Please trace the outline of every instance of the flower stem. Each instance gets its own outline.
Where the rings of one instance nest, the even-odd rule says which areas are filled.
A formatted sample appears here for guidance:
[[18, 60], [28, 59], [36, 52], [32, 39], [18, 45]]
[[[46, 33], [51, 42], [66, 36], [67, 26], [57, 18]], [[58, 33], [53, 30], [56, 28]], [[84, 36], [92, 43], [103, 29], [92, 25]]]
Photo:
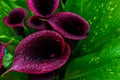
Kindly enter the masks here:
[[3, 73], [2, 76], [3, 77], [5, 77], [3, 76], [11, 71], [11, 67], [10, 69]]
[[21, 36], [24, 38], [25, 37], [24, 28], [25, 27], [14, 27], [13, 30], [14, 30], [16, 35]]

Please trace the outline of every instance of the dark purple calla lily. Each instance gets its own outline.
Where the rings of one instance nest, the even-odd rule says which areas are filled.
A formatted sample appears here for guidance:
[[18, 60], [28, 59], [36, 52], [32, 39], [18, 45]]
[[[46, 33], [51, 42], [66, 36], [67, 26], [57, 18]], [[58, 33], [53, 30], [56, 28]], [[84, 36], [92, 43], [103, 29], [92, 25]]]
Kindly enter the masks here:
[[42, 74], [50, 72], [59, 68], [64, 64], [65, 64], [68, 59], [70, 55], [70, 48], [68, 44], [64, 42], [64, 41], [63, 37], [56, 32], [47, 30], [42, 30], [44, 31], [41, 31], [34, 33], [23, 39], [17, 47], [15, 53], [15, 57], [13, 65], [11, 69], [9, 70], [14, 70], [16, 71], [28, 73], [35, 74]]
[[51, 24], [51, 26], [52, 26], [54, 30], [58, 32], [66, 38], [69, 39], [74, 40], [78, 40], [86, 38], [88, 34], [89, 29], [89, 25], [87, 21], [78, 15], [74, 13], [70, 12], [61, 12], [52, 17], [48, 20], [49, 24]]
[[40, 31], [40, 30], [44, 30], [52, 28], [51, 27], [45, 19], [41, 19], [41, 17], [37, 16], [31, 16], [28, 21], [28, 23], [29, 27]]
[[24, 20], [27, 15], [27, 11], [23, 8], [16, 8], [12, 10], [7, 17], [4, 18], [4, 22], [7, 26], [12, 27], [17, 27], [15, 26], [22, 27], [24, 26]]
[[59, 5], [59, 0], [27, 0], [28, 6], [33, 13], [35, 13], [35, 15], [37, 15], [43, 18], [48, 18], [49, 17], [55, 12]]
[[[23, 35], [24, 31], [24, 28], [23, 30], [24, 25], [24, 21], [27, 15], [27, 11], [23, 8], [16, 8], [14, 9], [10, 12], [8, 16], [6, 16], [3, 20], [6, 25], [14, 29], [16, 34], [18, 35], [22, 35], [23, 37], [24, 33]], [[19, 32], [20, 31], [22, 32]]]

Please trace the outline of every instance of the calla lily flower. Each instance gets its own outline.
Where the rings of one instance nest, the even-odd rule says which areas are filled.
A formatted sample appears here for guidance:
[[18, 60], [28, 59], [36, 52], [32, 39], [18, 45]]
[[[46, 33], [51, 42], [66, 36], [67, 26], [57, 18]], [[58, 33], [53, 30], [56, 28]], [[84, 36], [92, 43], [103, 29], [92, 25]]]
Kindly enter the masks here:
[[[89, 26], [88, 22], [85, 19], [78, 15], [74, 13], [70, 12], [61, 12], [53, 16], [54, 15], [50, 14], [48, 15], [52, 15], [48, 17], [46, 15], [46, 13], [44, 11], [47, 9], [52, 7], [54, 13], [56, 9], [57, 9], [59, 0], [56, 0], [56, 2], [53, 0], [51, 0], [51, 5], [47, 6], [45, 5], [47, 5], [49, 1], [37, 0], [28, 0], [28, 6], [33, 13], [35, 13], [36, 16], [33, 16], [29, 18], [28, 23], [29, 27], [37, 30], [44, 30], [48, 29], [57, 31], [59, 33], [66, 38], [66, 40], [70, 45], [73, 49], [74, 48], [79, 40], [84, 39], [88, 36], [88, 32], [90, 27]], [[42, 11], [42, 8], [44, 9], [46, 9]], [[46, 20], [46, 16], [47, 18]], [[55, 5], [57, 6], [54, 6]], [[52, 10], [51, 11], [52, 13]], [[41, 14], [42, 13], [44, 14]]]
[[48, 29], [51, 30], [52, 28], [50, 24], [44, 19], [44, 20], [40, 18], [42, 17], [36, 16], [31, 16], [28, 21], [28, 23], [29, 27], [35, 29], [39, 31]]
[[48, 22], [54, 30], [61, 34], [63, 36], [65, 36], [63, 37], [67, 39], [66, 40], [70, 45], [73, 50], [76, 46], [79, 40], [84, 39], [88, 36], [88, 32], [90, 27], [89, 26], [88, 22], [83, 18], [76, 14], [71, 12], [61, 12], [57, 14], [49, 19]]
[[23, 29], [24, 25], [24, 21], [27, 15], [27, 11], [23, 8], [16, 8], [14, 9], [10, 12], [8, 16], [6, 16], [3, 20], [6, 25], [14, 29], [15, 33], [18, 35], [20, 35], [25, 36], [24, 31], [24, 27]]
[[[28, 26], [31, 28], [38, 30], [38, 32], [31, 34], [22, 40], [18, 45], [15, 51], [15, 56], [14, 61], [12, 66], [9, 70], [4, 73], [5, 74], [10, 71], [16, 71], [20, 72], [27, 73], [29, 74], [30, 80], [40, 80], [38, 79], [45, 80], [52, 80], [55, 75], [52, 73], [50, 72], [53, 72], [61, 67], [66, 63], [70, 56], [71, 49], [72, 48], [73, 49], [79, 40], [84, 39], [88, 36], [89, 26], [88, 22], [85, 19], [78, 15], [74, 13], [70, 12], [61, 12], [54, 15], [55, 12], [59, 5], [60, 0], [27, 0], [27, 2], [29, 9], [36, 15], [31, 16], [28, 20]], [[17, 35], [21, 35], [24, 37], [25, 37], [24, 30], [24, 21], [27, 15], [27, 11], [23, 8], [16, 8], [11, 11], [8, 16], [4, 18], [4, 22], [7, 26], [12, 27], [15, 31]]]
[[74, 13], [70, 12], [61, 12], [57, 14], [49, 19], [48, 21], [51, 25], [51, 28], [52, 26], [54, 30], [58, 32], [65, 37], [65, 38], [74, 40], [78, 40], [86, 38], [89, 30], [89, 25], [87, 21], [78, 15]]
[[[32, 1], [36, 3], [33, 3], [29, 4], [29, 6], [31, 5], [33, 8], [29, 10], [37, 10], [32, 12], [35, 14], [31, 15], [31, 17], [32, 17], [30, 21], [30, 28], [33, 28], [37, 30], [42, 30], [47, 29], [46, 23], [47, 23], [52, 27], [48, 30], [56, 31], [55, 32], [63, 37], [65, 41], [64, 40], [65, 44], [66, 42], [70, 45], [78, 40], [86, 38], [87, 39], [79, 41], [79, 43], [77, 47], [72, 52], [71, 58], [67, 64], [59, 70], [58, 75], [54, 75], [54, 79], [57, 80], [109, 80], [120, 80], [120, 28], [120, 13], [119, 15], [120, 7], [120, 0], [61, 0], [61, 4], [59, 9], [60, 13], [57, 14], [53, 13], [52, 14], [48, 12], [44, 11], [48, 5], [44, 7], [39, 7], [39, 1], [41, 4], [40, 0], [29, 0], [32, 2]], [[1, 80], [23, 80], [21, 79], [28, 80], [43, 80], [43, 76], [44, 77], [48, 80], [51, 75], [52, 74], [48, 74], [50, 72], [42, 73], [28, 73], [29, 76], [23, 73], [18, 73], [26, 69], [24, 67], [29, 68], [30, 71], [34, 71], [34, 70], [38, 69], [38, 65], [32, 65], [35, 63], [39, 63], [34, 61], [33, 62], [33, 58], [29, 58], [28, 59], [29, 55], [25, 53], [22, 54], [22, 52], [17, 56], [15, 51], [15, 57], [18, 56], [15, 59], [13, 66], [13, 70], [21, 70], [16, 74], [16, 72], [11, 74], [11, 72], [6, 75], [0, 77]], [[11, 0], [4, 1], [6, 0], [1, 0], [0, 9], [1, 7], [0, 19], [2, 19], [9, 10], [8, 11], [6, 10], [11, 8], [16, 7], [16, 5], [27, 8], [26, 1], [26, 0], [22, 1], [18, 0], [11, 1]], [[80, 29], [83, 29], [79, 35], [79, 29], [77, 26], [78, 29], [73, 29], [73, 32], [72, 30], [72, 26], [76, 26], [75, 23], [78, 25], [79, 21], [83, 17], [84, 19], [86, 24], [87, 20], [90, 23], [91, 29], [89, 33], [89, 37], [87, 38], [88, 33], [89, 29], [85, 27], [83, 28], [80, 25]], [[10, 37], [9, 38], [13, 37], [10, 30], [2, 23], [1, 22], [0, 29], [0, 41], [8, 39], [4, 37], [1, 38], [2, 35], [8, 35], [9, 33]], [[35, 51], [34, 48], [32, 50], [29, 46], [29, 51], [28, 48], [23, 46], [31, 45], [30, 44], [34, 42], [33, 47], [39, 42], [37, 42], [33, 41], [39, 38], [34, 38], [31, 42], [26, 38], [25, 37], [26, 41], [27, 44], [20, 47], [19, 48], [23, 47], [27, 49], [25, 52], [31, 51], [29, 52]], [[44, 60], [48, 61], [53, 59], [53, 58], [57, 59], [61, 56], [56, 57], [54, 54], [52, 54], [47, 57], [41, 59], [41, 62], [45, 61]], [[74, 14], [79, 14], [80, 19], [76, 18], [73, 17]], [[37, 26], [34, 22], [36, 22], [36, 20], [40, 21], [40, 23], [42, 23]], [[34, 31], [29, 29], [28, 30], [28, 35], [32, 33]], [[69, 18], [68, 16], [68, 12], [60, 12], [62, 11], [70, 11]], [[36, 4], [34, 8], [31, 4]], [[66, 1], [64, 6], [62, 2]], [[43, 8], [40, 12], [39, 8]], [[12, 53], [13, 52], [8, 50], [8, 52]], [[11, 48], [14, 46], [11, 46], [7, 48]], [[19, 52], [21, 51], [24, 49], [20, 49]], [[56, 61], [51, 61], [51, 63], [55, 62]], [[15, 5], [11, 4], [15, 2]], [[34, 19], [34, 16], [38, 16]], [[20, 68], [17, 66], [21, 65]], [[20, 43], [18, 46], [22, 45]], [[45, 66], [50, 66], [46, 64]], [[53, 0], [48, 0], [49, 1], [53, 2], [51, 1]], [[41, 11], [43, 11], [42, 13], [41, 15]], [[75, 13], [71, 13], [71, 12], [75, 12]], [[48, 50], [50, 49], [46, 49], [46, 51]], [[37, 58], [35, 57], [35, 59], [39, 59]], [[50, 75], [46, 76], [46, 74]], [[21, 68], [22, 66], [23, 65], [23, 68]], [[27, 69], [26, 72], [24, 73], [27, 73]], [[43, 69], [43, 67], [40, 68]], [[31, 64], [26, 64], [29, 63]], [[33, 67], [28, 67], [31, 66]], [[37, 68], [32, 68], [35, 67]], [[52, 70], [55, 71], [57, 70]], [[29, 79], [27, 78], [30, 77]]]
[[[28, 6], [33, 13], [36, 13], [34, 14], [38, 16], [33, 16], [29, 18], [28, 23], [29, 27], [33, 28], [37, 30], [42, 30], [42, 29], [44, 30], [47, 23], [48, 22], [54, 30], [60, 33], [61, 34], [66, 38], [74, 40], [78, 40], [86, 38], [88, 34], [89, 29], [89, 25], [87, 21], [78, 15], [74, 13], [70, 12], [63, 12], [59, 13], [54, 16], [50, 16], [49, 19], [44, 19], [47, 17], [43, 16], [45, 17], [42, 16], [47, 14], [43, 12], [45, 11], [41, 9], [44, 9], [53, 7], [51, 8], [54, 10], [50, 12], [55, 12], [55, 10], [56, 10], [58, 6], [59, 0], [51, 0], [51, 2], [50, 2], [47, 0], [38, 0], [40, 1], [36, 0], [28, 0]], [[45, 6], [48, 4], [49, 4], [49, 6]], [[42, 15], [39, 13], [43, 13]], [[48, 14], [51, 15], [53, 14]]]
[[65, 64], [68, 59], [70, 55], [70, 50], [71, 52], [69, 45], [66, 43], [65, 42], [62, 36], [56, 32], [47, 30], [42, 30], [44, 31], [41, 31], [34, 33], [23, 39], [17, 47], [15, 53], [15, 57], [13, 65], [11, 69], [9, 70], [14, 70], [19, 72], [23, 72], [33, 74], [42, 74], [50, 72], [59, 68], [63, 65]]
[[60, 1], [58, 0], [27, 0], [28, 5], [29, 9], [37, 16], [33, 16], [29, 18], [28, 23], [29, 27], [34, 29], [39, 30], [51, 29], [52, 27], [47, 23], [47, 19], [45, 18], [50, 18], [56, 10], [58, 8], [59, 4]]
[[27, 0], [28, 6], [30, 9], [34, 14], [39, 16], [43, 18], [48, 18], [55, 12], [59, 5], [59, 0]]

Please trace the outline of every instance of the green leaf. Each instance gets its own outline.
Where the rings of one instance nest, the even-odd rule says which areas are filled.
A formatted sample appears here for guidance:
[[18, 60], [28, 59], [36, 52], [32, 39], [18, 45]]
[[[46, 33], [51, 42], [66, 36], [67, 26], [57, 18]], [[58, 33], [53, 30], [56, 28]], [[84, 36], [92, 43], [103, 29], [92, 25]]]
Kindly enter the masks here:
[[14, 44], [15, 45], [19, 43], [23, 38], [20, 36], [16, 36], [10, 37], [5, 35], [1, 35], [0, 37], [0, 41], [4, 43], [6, 43], [10, 41], [11, 40], [13, 40], [11, 44]]
[[8, 9], [9, 8], [13, 8], [11, 9], [18, 7], [19, 7], [19, 6], [15, 4], [15, 0], [8, 0], [10, 1], [6, 0], [2, 0], [1, 3], [4, 3], [3, 6], [6, 5]]
[[[103, 42], [105, 41], [103, 40], [107, 39], [105, 38], [113, 34], [116, 34], [114, 33], [115, 31], [120, 29], [120, 13], [119, 15], [120, 9], [120, 4], [119, 6], [120, 0], [67, 0], [67, 2], [64, 9], [66, 10], [64, 11], [69, 11], [74, 12], [78, 14], [84, 18], [89, 22], [90, 26], [90, 31], [87, 39], [83, 40], [80, 41], [75, 53], [76, 54], [80, 54], [81, 51], [81, 54], [86, 55], [84, 54], [89, 54], [91, 52], [97, 52], [95, 51], [100, 50], [100, 47], [104, 45], [98, 45], [99, 43], [103, 44], [107, 44]], [[111, 37], [112, 39], [112, 36]]]
[[28, 7], [27, 4], [27, 0], [17, 0], [15, 1], [16, 5], [17, 5], [23, 8], [25, 8], [28, 12], [28, 16], [29, 18], [32, 14], [32, 13]]
[[24, 73], [14, 72], [16, 71], [12, 71], [3, 76], [0, 76], [0, 80], [29, 80], [28, 77], [28, 75]]
[[20, 6], [24, 8], [28, 9], [27, 2], [27, 0], [19, 0], [21, 1], [17, 0], [15, 2], [15, 3]]
[[[3, 23], [3, 18], [8, 15], [8, 12], [10, 12], [12, 8], [13, 5], [14, 7], [14, 4], [12, 0], [3, 0], [1, 1], [0, 2], [0, 35], [14, 36], [15, 35], [12, 29], [7, 26]], [[11, 5], [12, 3], [12, 7]]]
[[3, 65], [5, 68], [9, 68], [11, 65], [13, 61], [13, 55], [9, 53], [5, 53], [4, 56], [3, 61]]
[[104, 47], [101, 47], [101, 50], [96, 52], [96, 53], [91, 54], [84, 56], [80, 58], [78, 58], [71, 62], [67, 69], [65, 78], [63, 79], [66, 80], [120, 80], [120, 43], [119, 45], [120, 38], [116, 38], [111, 40], [110, 40], [105, 43], [107, 44], [102, 46]]
[[[120, 61], [119, 63], [120, 57], [120, 47], [119, 43], [120, 39], [120, 13], [119, 15], [120, 8], [120, 4], [119, 6], [120, 1], [118, 0], [73, 0], [67, 0], [67, 2], [64, 9], [66, 10], [64, 11], [69, 11], [74, 12], [78, 14], [87, 20], [90, 24], [91, 29], [90, 30], [88, 38], [79, 42], [78, 46], [73, 53], [71, 57], [75, 57], [74, 56], [79, 54], [79, 56], [77, 56], [74, 58], [75, 60], [71, 61], [67, 68], [67, 69], [64, 80], [119, 80], [120, 78], [120, 66], [119, 68]], [[79, 57], [81, 56], [81, 53], [83, 57]], [[75, 58], [77, 57], [77, 59], [76, 60]], [[89, 55], [86, 55], [87, 54]], [[83, 56], [84, 55], [86, 56]]]
[[59, 6], [56, 12], [56, 14], [63, 11], [64, 9], [64, 4], [62, 0], [60, 0]]
[[1, 35], [0, 38], [0, 42], [2, 42], [6, 44], [7, 43], [12, 40], [12, 41], [7, 47], [8, 52], [12, 53], [12, 55], [15, 51], [15, 49], [18, 44], [23, 38], [20, 36], [14, 36], [12, 37], [4, 35]]

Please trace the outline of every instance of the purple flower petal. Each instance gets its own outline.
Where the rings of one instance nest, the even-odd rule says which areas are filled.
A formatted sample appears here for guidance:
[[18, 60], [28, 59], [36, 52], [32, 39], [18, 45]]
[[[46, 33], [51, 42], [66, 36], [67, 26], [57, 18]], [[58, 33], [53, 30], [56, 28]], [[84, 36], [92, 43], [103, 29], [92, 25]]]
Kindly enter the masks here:
[[3, 45], [0, 41], [0, 69], [2, 66], [2, 62], [4, 54], [4, 53], [6, 46], [4, 43]]
[[46, 18], [50, 17], [56, 10], [58, 8], [59, 4], [59, 0], [27, 0], [28, 6], [32, 12], [41, 17]]
[[27, 15], [27, 11], [23, 8], [16, 8], [14, 9], [10, 12], [8, 16], [6, 16], [3, 20], [6, 25], [10, 27], [12, 27], [16, 34], [17, 35], [19, 35], [25, 37], [24, 28], [23, 29], [24, 25], [24, 21]]
[[27, 11], [23, 8], [16, 8], [14, 9], [10, 12], [8, 16], [6, 16], [3, 20], [6, 25], [10, 27], [14, 27], [18, 26], [19, 27], [23, 27], [24, 25], [24, 20], [27, 15]]
[[28, 23], [29, 27], [37, 30], [45, 30], [49, 28], [51, 28], [51, 27], [46, 20], [41, 19], [39, 16], [31, 16], [28, 21]]
[[89, 25], [87, 21], [78, 15], [74, 13], [68, 12], [62, 12], [55, 15], [55, 16], [50, 19], [49, 19], [48, 23], [49, 22], [53, 28], [55, 30], [65, 37], [65, 38], [74, 40], [78, 40], [86, 38], [89, 30]]
[[50, 72], [59, 68], [64, 64], [65, 64], [68, 59], [70, 55], [70, 49], [69, 45], [65, 43], [63, 38], [62, 37], [62, 36], [57, 33], [53, 31], [46, 30], [42, 30], [44, 31], [41, 31], [34, 33], [23, 39], [17, 47], [15, 53], [15, 57], [13, 65], [11, 69], [12, 70], [18, 71], [21, 72], [36, 74], [41, 74]]

